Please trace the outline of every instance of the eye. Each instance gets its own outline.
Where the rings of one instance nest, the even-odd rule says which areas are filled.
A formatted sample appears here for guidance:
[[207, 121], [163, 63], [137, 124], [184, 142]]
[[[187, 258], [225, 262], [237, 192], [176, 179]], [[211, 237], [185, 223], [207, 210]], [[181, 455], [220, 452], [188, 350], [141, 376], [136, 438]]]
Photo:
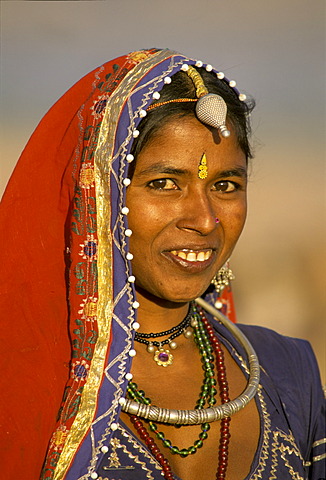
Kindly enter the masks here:
[[148, 183], [148, 187], [149, 187], [156, 190], [177, 190], [178, 188], [176, 184], [172, 179], [167, 178], [164, 178], [160, 179], [154, 180]]
[[233, 192], [239, 189], [240, 187], [240, 185], [235, 182], [229, 181], [218, 181], [220, 182], [216, 182], [213, 187], [213, 190], [218, 191], [224, 193], [228, 193]]

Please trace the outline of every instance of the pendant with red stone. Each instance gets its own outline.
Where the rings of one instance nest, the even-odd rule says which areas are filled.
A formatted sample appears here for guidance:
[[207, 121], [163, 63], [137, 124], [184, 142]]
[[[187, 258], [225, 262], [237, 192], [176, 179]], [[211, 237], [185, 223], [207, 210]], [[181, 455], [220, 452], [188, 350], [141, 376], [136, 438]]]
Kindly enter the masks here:
[[168, 349], [164, 349], [163, 346], [155, 351], [154, 358], [154, 359], [157, 364], [157, 365], [165, 367], [171, 365], [173, 362], [173, 356]]

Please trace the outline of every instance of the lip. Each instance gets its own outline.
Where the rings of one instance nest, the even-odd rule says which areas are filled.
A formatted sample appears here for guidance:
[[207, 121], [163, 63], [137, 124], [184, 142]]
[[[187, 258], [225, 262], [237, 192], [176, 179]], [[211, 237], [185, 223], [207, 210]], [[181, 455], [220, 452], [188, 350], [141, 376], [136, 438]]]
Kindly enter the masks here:
[[[208, 247], [207, 246], [203, 247], [187, 247], [183, 246], [182, 248], [173, 248], [170, 250], [163, 251], [162, 255], [179, 267], [188, 272], [195, 273], [199, 273], [203, 271], [209, 267], [214, 263], [216, 255], [216, 248]], [[200, 261], [191, 261], [182, 258], [171, 252], [175, 252], [177, 251], [181, 251], [187, 254], [192, 252], [196, 253], [203, 252], [211, 252], [210, 258]]]

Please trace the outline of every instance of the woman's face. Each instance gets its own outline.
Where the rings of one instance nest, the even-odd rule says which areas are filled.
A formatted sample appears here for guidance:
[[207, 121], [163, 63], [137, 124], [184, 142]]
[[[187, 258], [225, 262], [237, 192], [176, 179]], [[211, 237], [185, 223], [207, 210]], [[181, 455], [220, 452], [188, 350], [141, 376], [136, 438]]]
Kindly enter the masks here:
[[[187, 302], [202, 294], [207, 288], [218, 270], [230, 256], [244, 225], [246, 214], [246, 200], [247, 168], [245, 155], [238, 146], [234, 135], [224, 139], [192, 117], [173, 120], [164, 126], [161, 130], [143, 149], [138, 156], [133, 178], [127, 190], [128, 224], [133, 233], [130, 239], [130, 251], [133, 255], [132, 270], [136, 280], [136, 289], [147, 292], [152, 296], [172, 302]], [[198, 177], [200, 161], [205, 153], [207, 164], [207, 177], [203, 179]]]

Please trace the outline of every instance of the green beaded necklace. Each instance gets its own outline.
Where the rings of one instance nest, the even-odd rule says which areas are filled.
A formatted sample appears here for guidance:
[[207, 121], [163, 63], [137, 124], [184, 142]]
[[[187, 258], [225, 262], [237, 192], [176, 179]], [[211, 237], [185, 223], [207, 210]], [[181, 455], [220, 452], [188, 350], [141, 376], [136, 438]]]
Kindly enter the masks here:
[[[215, 397], [217, 393], [216, 386], [214, 362], [213, 349], [210, 342], [208, 334], [200, 316], [194, 308], [193, 311], [193, 320], [191, 324], [194, 330], [194, 336], [195, 342], [199, 349], [202, 365], [204, 372], [204, 377], [199, 396], [194, 409], [202, 409], [206, 406], [211, 407], [217, 402]], [[202, 447], [204, 442], [208, 437], [208, 432], [210, 428], [210, 424], [206, 422], [201, 425], [201, 431], [197, 439], [191, 447], [180, 449], [178, 446], [173, 446], [171, 441], [165, 437], [164, 433], [158, 430], [157, 424], [148, 420], [149, 428], [162, 443], [164, 447], [170, 449], [171, 453], [179, 455], [183, 457], [196, 453], [197, 449]], [[139, 390], [137, 384], [130, 381], [128, 384], [127, 391], [129, 398], [145, 405], [151, 405], [151, 400], [148, 398], [143, 390]], [[181, 426], [177, 426], [179, 429]]]

